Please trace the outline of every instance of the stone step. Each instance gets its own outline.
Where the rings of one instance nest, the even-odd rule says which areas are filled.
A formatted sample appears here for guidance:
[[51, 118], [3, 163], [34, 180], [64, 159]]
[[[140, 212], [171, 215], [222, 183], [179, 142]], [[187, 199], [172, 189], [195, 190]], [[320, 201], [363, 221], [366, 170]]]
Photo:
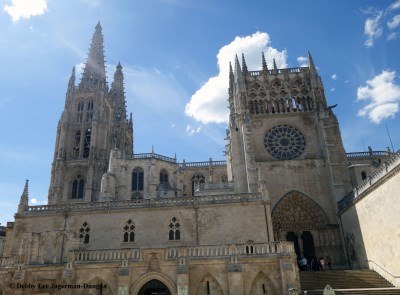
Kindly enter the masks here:
[[[338, 295], [382, 295], [399, 295], [400, 293], [400, 288], [392, 287], [388, 288], [369, 288], [347, 289], [334, 289], [335, 294]], [[323, 295], [324, 290], [311, 290], [306, 293], [303, 294], [312, 295]]]

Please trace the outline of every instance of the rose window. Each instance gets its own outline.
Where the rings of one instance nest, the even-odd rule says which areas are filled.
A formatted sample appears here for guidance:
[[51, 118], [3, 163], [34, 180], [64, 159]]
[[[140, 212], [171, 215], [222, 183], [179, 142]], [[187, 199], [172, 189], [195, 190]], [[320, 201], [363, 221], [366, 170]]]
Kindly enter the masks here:
[[264, 141], [267, 151], [275, 158], [281, 160], [287, 160], [294, 159], [301, 155], [305, 148], [305, 139], [302, 133], [298, 129], [288, 125], [277, 125], [268, 131], [265, 137]]

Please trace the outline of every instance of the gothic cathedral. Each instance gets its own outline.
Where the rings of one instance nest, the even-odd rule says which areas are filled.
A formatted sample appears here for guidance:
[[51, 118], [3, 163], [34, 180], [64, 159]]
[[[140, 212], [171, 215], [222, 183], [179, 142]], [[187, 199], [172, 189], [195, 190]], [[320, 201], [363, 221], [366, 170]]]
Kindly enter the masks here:
[[8, 224], [0, 270], [0, 294], [128, 294], [214, 294], [284, 294], [300, 290], [297, 258], [330, 255], [337, 264], [346, 263], [337, 213], [337, 202], [352, 190], [347, 158], [343, 145], [337, 119], [325, 98], [324, 88], [310, 53], [308, 67], [278, 69], [275, 63], [269, 69], [262, 54], [260, 71], [248, 71], [244, 55], [240, 64], [237, 56], [229, 74], [229, 123], [227, 131], [226, 161], [179, 162], [174, 158], [154, 153], [133, 153], [133, 115], [127, 116], [122, 65], [118, 63], [110, 89], [106, 80], [102, 28], [97, 23], [81, 80], [76, 86], [74, 69], [68, 84], [65, 106], [58, 124], [47, 205], [28, 206], [28, 181], [25, 186], [14, 222]]

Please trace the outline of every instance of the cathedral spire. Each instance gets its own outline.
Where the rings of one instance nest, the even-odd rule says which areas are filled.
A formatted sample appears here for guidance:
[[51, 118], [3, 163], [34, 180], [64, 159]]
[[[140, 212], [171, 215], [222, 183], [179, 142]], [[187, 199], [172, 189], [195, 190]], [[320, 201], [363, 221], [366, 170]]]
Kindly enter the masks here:
[[311, 86], [314, 87], [318, 86], [319, 82], [317, 69], [316, 68], [312, 57], [310, 52], [308, 50], [308, 60], [309, 64], [310, 78]]
[[268, 67], [265, 59], [264, 52], [262, 52], [262, 71], [266, 72], [268, 71]]
[[75, 87], [75, 66], [73, 66], [71, 76], [69, 80], [68, 87], [68, 91], [72, 91]]
[[28, 184], [29, 180], [26, 180], [26, 181], [23, 192], [20, 198], [19, 208], [18, 211], [21, 212], [26, 210], [24, 209], [28, 206], [29, 196], [29, 189]]
[[116, 70], [114, 74], [114, 79], [111, 85], [110, 94], [110, 96], [115, 108], [115, 120], [118, 121], [122, 121], [126, 120], [126, 104], [124, 88], [124, 77], [121, 64], [120, 65], [120, 61], [116, 67]]
[[106, 87], [105, 63], [103, 47], [103, 41], [102, 28], [100, 22], [96, 25], [94, 34], [93, 34], [91, 46], [85, 66], [81, 81], [79, 85], [79, 89], [96, 89]]
[[243, 73], [240, 66], [239, 60], [237, 55], [235, 55], [235, 60], [234, 73], [234, 77], [236, 86], [236, 90], [237, 92], [241, 92], [245, 91], [245, 86], [244, 80]]
[[242, 52], [242, 72], [245, 74], [249, 73], [248, 72], [248, 70], [244, 55]]
[[274, 57], [273, 62], [273, 68], [275, 71], [278, 70], [277, 67], [276, 62]]

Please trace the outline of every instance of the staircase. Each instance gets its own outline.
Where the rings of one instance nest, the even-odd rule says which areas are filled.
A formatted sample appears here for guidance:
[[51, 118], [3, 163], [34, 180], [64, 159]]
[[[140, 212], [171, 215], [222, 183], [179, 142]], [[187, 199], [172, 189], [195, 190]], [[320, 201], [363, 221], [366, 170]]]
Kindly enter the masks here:
[[306, 295], [321, 295], [326, 285], [330, 285], [337, 295], [342, 294], [351, 295], [349, 294], [359, 295], [400, 294], [400, 288], [396, 288], [373, 270], [334, 270], [332, 271], [304, 272], [300, 272], [300, 281], [302, 292], [307, 291]]

